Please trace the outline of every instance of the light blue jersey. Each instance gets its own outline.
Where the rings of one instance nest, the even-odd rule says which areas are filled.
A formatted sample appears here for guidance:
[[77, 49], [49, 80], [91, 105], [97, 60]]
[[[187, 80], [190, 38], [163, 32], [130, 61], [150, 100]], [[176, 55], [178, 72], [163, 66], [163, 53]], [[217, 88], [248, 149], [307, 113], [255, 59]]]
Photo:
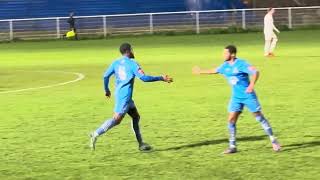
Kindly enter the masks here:
[[109, 79], [114, 73], [115, 77], [115, 82], [116, 86], [115, 91], [115, 97], [116, 103], [115, 108], [115, 112], [120, 113], [126, 113], [127, 109], [134, 106], [132, 99], [133, 90], [134, 86], [134, 81], [135, 77], [139, 77], [142, 81], [147, 82], [160, 81], [164, 79], [160, 76], [149, 76], [145, 75], [141, 68], [136, 61], [125, 56], [124, 56], [114, 61], [108, 68], [104, 74], [104, 87], [106, 92], [109, 91]]
[[255, 94], [254, 92], [250, 93], [246, 93], [246, 90], [250, 83], [250, 77], [248, 76], [255, 74], [256, 70], [249, 64], [245, 61], [237, 58], [234, 62], [235, 63], [231, 64], [227, 61], [226, 61], [219, 67], [215, 70], [220, 74], [222, 74], [225, 76], [229, 83], [232, 87], [232, 97], [239, 98], [247, 98], [254, 95]]
[[248, 76], [255, 74], [256, 72], [255, 68], [254, 68], [249, 64], [245, 61], [237, 58], [234, 62], [235, 63], [231, 64], [227, 61], [226, 61], [220, 66], [215, 70], [220, 74], [224, 75], [232, 87], [232, 95], [229, 106], [229, 112], [238, 112], [242, 111], [243, 107], [247, 106], [250, 111], [253, 112], [257, 112], [261, 110], [261, 108], [255, 92], [254, 91], [251, 93], [247, 93], [246, 90], [248, 87], [250, 83], [250, 77]]

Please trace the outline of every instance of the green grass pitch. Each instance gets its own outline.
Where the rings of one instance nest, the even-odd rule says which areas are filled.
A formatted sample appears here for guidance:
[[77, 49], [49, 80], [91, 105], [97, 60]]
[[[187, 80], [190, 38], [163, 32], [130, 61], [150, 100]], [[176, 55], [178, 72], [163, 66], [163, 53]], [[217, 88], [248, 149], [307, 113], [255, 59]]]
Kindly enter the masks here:
[[[264, 42], [262, 33], [215, 35], [145, 36], [141, 37], [115, 38], [104, 40], [31, 42], [0, 43], [0, 179], [229, 179], [320, 179], [320, 128], [319, 124], [320, 110], [320, 54], [320, 30], [305, 30], [301, 31], [282, 32], [279, 36], [279, 41], [276, 53], [277, 57], [268, 59], [263, 57], [263, 48]], [[111, 61], [119, 56], [118, 47], [123, 42], [129, 42], [133, 44], [137, 59], [147, 74], [157, 75], [167, 73], [174, 77], [175, 82], [171, 84], [161, 83], [146, 83], [136, 80], [134, 98], [141, 115], [141, 126], [144, 139], [156, 149], [150, 153], [139, 153], [131, 127], [130, 120], [127, 116], [122, 123], [98, 140], [96, 152], [91, 152], [88, 146], [88, 133], [96, 128], [107, 118], [111, 117], [114, 103], [113, 99], [107, 100], [104, 96], [102, 81], [102, 74]], [[238, 56], [247, 60], [261, 71], [261, 77], [256, 87], [263, 109], [283, 147], [281, 153], [274, 153], [268, 140], [260, 126], [247, 111], [242, 114], [238, 124], [238, 143], [240, 152], [233, 155], [220, 155], [227, 146], [227, 106], [230, 95], [230, 87], [221, 75], [205, 76], [192, 76], [191, 71], [192, 66], [197, 65], [204, 68], [216, 66], [222, 63], [222, 49], [229, 44], [238, 45]], [[74, 80], [78, 76], [62, 72], [78, 72], [87, 76], [83, 80], [61, 86], [13, 93], [3, 93], [8, 91], [46, 86]]]

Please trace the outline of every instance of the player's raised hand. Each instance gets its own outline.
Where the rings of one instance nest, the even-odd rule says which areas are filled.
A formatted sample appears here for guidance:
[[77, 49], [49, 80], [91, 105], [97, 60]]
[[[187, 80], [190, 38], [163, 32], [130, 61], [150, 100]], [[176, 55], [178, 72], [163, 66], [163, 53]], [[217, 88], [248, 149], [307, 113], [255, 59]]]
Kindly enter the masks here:
[[192, 69], [192, 74], [199, 75], [201, 70], [200, 67], [196, 66], [195, 65]]
[[111, 97], [111, 92], [109, 91], [108, 90], [105, 94], [106, 97], [109, 98]]
[[173, 78], [172, 78], [167, 75], [163, 75], [162, 78], [163, 76], [163, 81], [168, 83], [172, 83], [173, 82]]

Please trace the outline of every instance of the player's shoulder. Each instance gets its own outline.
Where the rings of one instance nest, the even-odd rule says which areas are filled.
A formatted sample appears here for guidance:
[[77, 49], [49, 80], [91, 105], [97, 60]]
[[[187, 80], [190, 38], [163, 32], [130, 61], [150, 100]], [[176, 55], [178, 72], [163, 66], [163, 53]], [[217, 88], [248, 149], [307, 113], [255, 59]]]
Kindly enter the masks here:
[[130, 66], [134, 67], [139, 66], [139, 64], [136, 59], [132, 58], [130, 58], [128, 62], [129, 62]]
[[137, 63], [137, 60], [133, 58], [129, 58], [129, 62], [133, 63]]
[[225, 61], [216, 68], [218, 69], [224, 69], [227, 65], [227, 61]]
[[123, 58], [118, 58], [112, 61], [112, 65], [119, 64], [120, 62]]
[[221, 67], [225, 66], [229, 63], [227, 61], [223, 61], [222, 65], [221, 63], [220, 66]]
[[122, 56], [124, 57], [120, 57], [114, 60], [112, 63], [114, 65], [127, 64], [128, 63], [127, 59], [129, 59], [129, 58]]
[[239, 65], [243, 65], [248, 64], [248, 61], [246, 60], [241, 58], [237, 58], [237, 62]]

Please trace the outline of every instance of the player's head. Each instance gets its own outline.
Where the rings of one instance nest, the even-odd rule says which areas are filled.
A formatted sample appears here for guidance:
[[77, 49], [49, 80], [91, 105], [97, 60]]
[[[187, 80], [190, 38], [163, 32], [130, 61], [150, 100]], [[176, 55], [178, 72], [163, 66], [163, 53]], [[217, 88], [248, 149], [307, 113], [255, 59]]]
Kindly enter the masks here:
[[227, 45], [229, 46], [226, 46], [223, 53], [224, 59], [228, 61], [232, 59], [236, 58], [237, 49], [236, 46], [232, 45]]
[[270, 7], [271, 8], [268, 8], [267, 12], [271, 14], [274, 14], [275, 12], [274, 8]]
[[124, 56], [126, 56], [130, 58], [134, 58], [134, 55], [133, 50], [130, 44], [128, 43], [123, 43], [122, 45], [121, 43], [120, 49], [120, 53]]
[[69, 16], [70, 14], [70, 17], [73, 17], [74, 16], [74, 12], [70, 12]]

